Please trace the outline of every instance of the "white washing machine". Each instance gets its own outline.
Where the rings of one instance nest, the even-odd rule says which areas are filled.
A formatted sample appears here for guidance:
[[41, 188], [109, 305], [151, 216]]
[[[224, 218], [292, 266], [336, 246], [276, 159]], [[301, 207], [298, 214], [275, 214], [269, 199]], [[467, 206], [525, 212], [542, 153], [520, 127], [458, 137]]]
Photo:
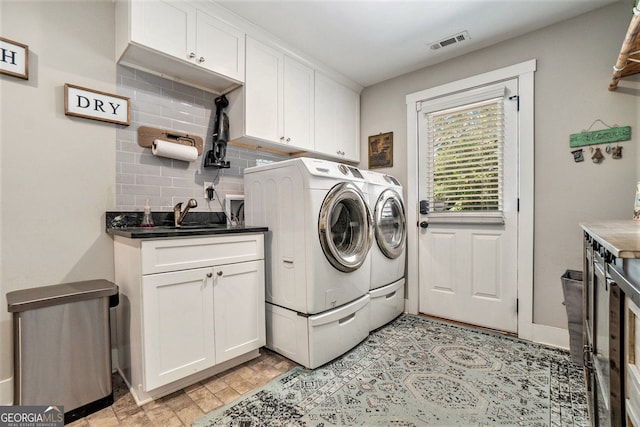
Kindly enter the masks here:
[[368, 204], [367, 185], [359, 169], [342, 164], [309, 158], [299, 158], [244, 169], [245, 198], [245, 223], [249, 226], [265, 226], [269, 228], [265, 244], [267, 264], [266, 304], [267, 322], [267, 347], [309, 368], [315, 368], [346, 352], [366, 337], [369, 331], [369, 298], [370, 261], [369, 252], [373, 242], [373, 218]]
[[374, 330], [392, 320], [404, 311], [406, 242], [406, 219], [401, 184], [394, 177], [376, 172], [363, 170], [361, 171], [368, 185], [369, 201], [374, 220], [374, 241], [371, 251], [370, 290], [371, 301], [370, 308], [370, 330]]

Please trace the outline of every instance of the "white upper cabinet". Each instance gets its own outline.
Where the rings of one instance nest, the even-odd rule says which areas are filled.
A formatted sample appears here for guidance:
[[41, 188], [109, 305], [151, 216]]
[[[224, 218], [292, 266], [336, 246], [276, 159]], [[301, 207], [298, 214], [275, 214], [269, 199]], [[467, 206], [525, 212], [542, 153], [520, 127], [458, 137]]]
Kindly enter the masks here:
[[154, 1], [136, 0], [119, 0], [116, 7], [116, 58], [119, 63], [154, 73], [214, 92], [223, 93], [239, 86], [244, 81], [244, 32], [219, 17], [213, 4], [158, 0]]
[[314, 109], [314, 70], [286, 55], [282, 51], [247, 37], [246, 44], [246, 72], [244, 88], [231, 95], [230, 102], [234, 104], [229, 111], [231, 125], [231, 139], [249, 142], [257, 140], [272, 147], [286, 151], [314, 150], [313, 132]]
[[359, 162], [359, 121], [360, 101], [358, 93], [319, 72], [315, 72], [315, 131], [316, 151], [334, 158]]
[[231, 138], [246, 136], [275, 143], [280, 141], [283, 130], [282, 122], [283, 110], [282, 93], [281, 93], [283, 74], [283, 54], [248, 37], [246, 43], [246, 72], [244, 88], [238, 91], [238, 102], [245, 104], [245, 113], [230, 117], [231, 127]]
[[243, 32], [219, 19], [201, 10], [197, 10], [195, 60], [202, 66], [210, 70], [231, 78], [240, 82], [244, 82], [245, 60], [245, 36]]
[[309, 150], [314, 150], [314, 70], [292, 59], [285, 55], [284, 60], [284, 88], [283, 92], [284, 110], [284, 130], [285, 143]]

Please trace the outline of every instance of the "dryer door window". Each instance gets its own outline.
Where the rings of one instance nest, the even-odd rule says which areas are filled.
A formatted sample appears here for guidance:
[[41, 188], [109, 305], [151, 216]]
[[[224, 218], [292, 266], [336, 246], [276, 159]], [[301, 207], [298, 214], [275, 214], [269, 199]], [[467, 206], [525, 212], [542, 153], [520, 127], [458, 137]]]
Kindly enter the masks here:
[[352, 183], [344, 182], [333, 187], [328, 193], [324, 200], [320, 211], [319, 222], [319, 239], [325, 255], [329, 262], [337, 269], [344, 272], [350, 272], [358, 269], [364, 262], [372, 243], [373, 235], [373, 219], [369, 208], [361, 191]]
[[384, 255], [390, 259], [394, 259], [400, 256], [404, 250], [406, 238], [406, 223], [404, 209], [402, 201], [398, 193], [393, 190], [387, 189], [379, 197], [375, 207], [375, 216], [374, 220], [375, 226], [375, 235], [378, 246]]

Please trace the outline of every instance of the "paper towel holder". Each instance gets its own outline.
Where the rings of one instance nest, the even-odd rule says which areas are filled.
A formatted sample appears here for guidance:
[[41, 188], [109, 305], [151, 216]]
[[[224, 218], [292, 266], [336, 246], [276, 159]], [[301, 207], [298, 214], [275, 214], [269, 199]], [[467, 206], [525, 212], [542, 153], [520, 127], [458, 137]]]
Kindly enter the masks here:
[[154, 140], [159, 139], [182, 145], [193, 146], [197, 149], [199, 155], [201, 155], [203, 151], [203, 139], [200, 137], [170, 130], [166, 130], [144, 126], [140, 126], [138, 129], [138, 145], [147, 148], [152, 148]]

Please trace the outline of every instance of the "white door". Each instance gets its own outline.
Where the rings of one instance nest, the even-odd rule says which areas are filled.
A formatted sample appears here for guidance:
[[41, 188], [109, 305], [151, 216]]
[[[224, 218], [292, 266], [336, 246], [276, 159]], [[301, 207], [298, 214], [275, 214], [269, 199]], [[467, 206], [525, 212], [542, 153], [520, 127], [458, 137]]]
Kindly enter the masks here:
[[517, 289], [518, 153], [517, 78], [492, 85], [421, 102], [419, 114], [419, 198], [421, 202], [419, 220], [419, 311], [429, 315], [510, 332], [517, 332]]

